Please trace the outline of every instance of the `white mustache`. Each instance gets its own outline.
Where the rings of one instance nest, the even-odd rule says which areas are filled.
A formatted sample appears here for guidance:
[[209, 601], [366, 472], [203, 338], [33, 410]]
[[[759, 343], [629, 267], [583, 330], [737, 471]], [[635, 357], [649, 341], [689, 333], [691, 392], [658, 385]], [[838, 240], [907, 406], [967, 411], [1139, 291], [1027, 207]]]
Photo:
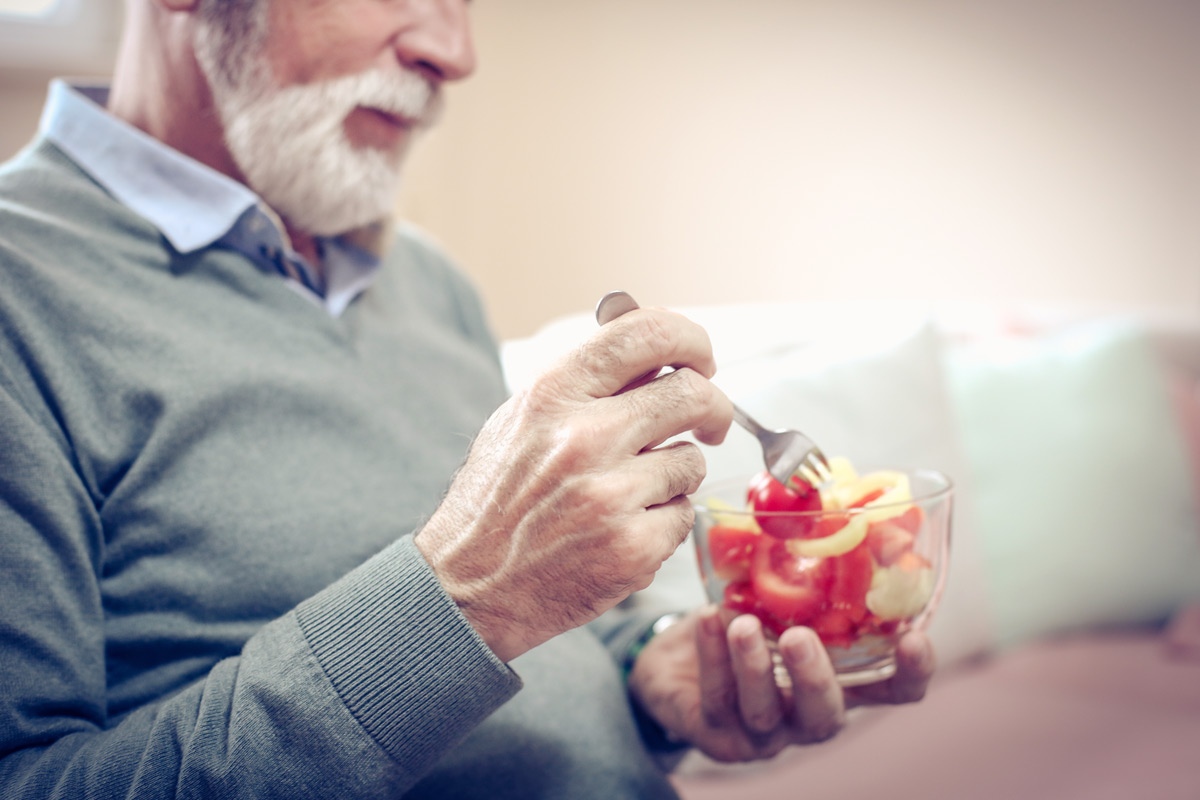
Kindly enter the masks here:
[[[441, 92], [435, 85], [417, 72], [397, 66], [393, 68], [382, 68], [315, 83], [267, 89], [271, 105], [287, 118], [286, 122], [298, 125], [312, 125], [315, 115], [337, 124], [357, 107], [377, 109], [412, 122], [420, 127], [427, 127], [435, 122], [441, 107]], [[246, 98], [254, 105], [261, 100]]]
[[335, 80], [334, 91], [345, 91], [344, 102], [352, 104], [351, 108], [358, 106], [378, 109], [403, 118], [424, 124], [430, 124], [439, 106], [440, 93], [432, 83], [416, 72], [402, 68], [397, 70], [377, 70], [344, 79], [345, 84]]

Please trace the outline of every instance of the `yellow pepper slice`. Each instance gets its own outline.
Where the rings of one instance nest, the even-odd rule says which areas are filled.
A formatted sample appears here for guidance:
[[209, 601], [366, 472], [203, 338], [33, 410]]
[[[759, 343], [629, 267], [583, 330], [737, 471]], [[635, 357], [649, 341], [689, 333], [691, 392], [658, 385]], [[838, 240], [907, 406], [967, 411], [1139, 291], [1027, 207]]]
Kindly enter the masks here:
[[864, 514], [856, 514], [851, 516], [846, 525], [831, 535], [815, 539], [789, 539], [784, 544], [790, 552], [799, 557], [830, 557], [844, 554], [858, 546], [866, 538], [869, 523]]
[[932, 594], [934, 581], [932, 568], [909, 569], [897, 564], [889, 567], [877, 569], [873, 576], [870, 588], [866, 596], [866, 607], [881, 620], [899, 620], [911, 618], [919, 613], [925, 606]]
[[754, 516], [745, 509], [739, 509], [717, 498], [709, 498], [706, 502], [706, 506], [711, 513], [715, 524], [735, 529], [757, 532], [762, 532]]

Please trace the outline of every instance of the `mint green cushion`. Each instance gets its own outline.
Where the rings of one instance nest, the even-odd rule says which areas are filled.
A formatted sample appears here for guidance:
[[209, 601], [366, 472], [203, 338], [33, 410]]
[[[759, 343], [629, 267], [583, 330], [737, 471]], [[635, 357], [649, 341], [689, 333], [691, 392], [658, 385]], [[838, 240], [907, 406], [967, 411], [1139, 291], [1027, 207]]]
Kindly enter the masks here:
[[1153, 623], [1165, 619], [1183, 603], [1200, 595], [1200, 533], [1187, 458], [1162, 371], [1148, 338], [1135, 327], [1110, 323], [1079, 327], [1053, 335], [958, 349], [947, 361], [947, 378], [971, 472], [977, 528], [982, 540], [997, 644], [1012, 645], [1036, 636], [1099, 626]]

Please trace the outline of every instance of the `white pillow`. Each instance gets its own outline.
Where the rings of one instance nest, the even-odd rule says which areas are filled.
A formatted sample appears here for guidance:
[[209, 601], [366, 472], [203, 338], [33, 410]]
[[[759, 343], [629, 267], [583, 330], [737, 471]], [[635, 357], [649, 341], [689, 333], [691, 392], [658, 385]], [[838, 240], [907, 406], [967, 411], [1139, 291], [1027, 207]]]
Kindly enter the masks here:
[[1044, 335], [1013, 339], [992, 338], [956, 349], [948, 360], [948, 376], [962, 428], [963, 447], [972, 467], [978, 528], [985, 551], [992, 612], [999, 644], [1013, 645], [1038, 636], [1098, 626], [1150, 623], [1165, 619], [1189, 598], [1200, 597], [1200, 528], [1191, 489], [1189, 465], [1158, 361], [1146, 335], [1130, 325], [1099, 321]]
[[[989, 649], [992, 642], [980, 549], [969, 523], [970, 492], [941, 368], [939, 339], [923, 311], [889, 304], [854, 303], [731, 305], [679, 309], [708, 330], [719, 367], [715, 382], [734, 400], [768, 427], [796, 427], [811, 435], [829, 455], [845, 455], [860, 465], [925, 467], [942, 470], [957, 483], [956, 514], [947, 591], [929, 630], [943, 666]], [[506, 343], [503, 352], [511, 387], [525, 385], [545, 364], [595, 331], [595, 322], [581, 314], [552, 323], [532, 338]], [[676, 607], [692, 607], [705, 602], [692, 545], [688, 542], [663, 566], [650, 592]], [[703, 448], [708, 462], [708, 482], [749, 477], [762, 468], [762, 454], [755, 438], [740, 430], [731, 430], [724, 445]]]

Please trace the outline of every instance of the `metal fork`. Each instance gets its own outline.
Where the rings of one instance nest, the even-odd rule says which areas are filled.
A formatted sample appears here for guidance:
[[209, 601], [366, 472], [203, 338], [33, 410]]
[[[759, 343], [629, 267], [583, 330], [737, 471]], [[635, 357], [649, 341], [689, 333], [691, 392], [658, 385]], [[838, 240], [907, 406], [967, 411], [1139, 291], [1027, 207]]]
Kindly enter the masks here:
[[[737, 405], [733, 404], [734, 420], [757, 438], [762, 448], [767, 469], [774, 479], [787, 486], [794, 475], [812, 485], [817, 486], [829, 480], [831, 475], [827, 459], [813, 440], [799, 431], [787, 429], [771, 430], [761, 425]], [[603, 325], [620, 316], [640, 307], [630, 294], [621, 291], [607, 293], [597, 304], [595, 314], [598, 324]]]

